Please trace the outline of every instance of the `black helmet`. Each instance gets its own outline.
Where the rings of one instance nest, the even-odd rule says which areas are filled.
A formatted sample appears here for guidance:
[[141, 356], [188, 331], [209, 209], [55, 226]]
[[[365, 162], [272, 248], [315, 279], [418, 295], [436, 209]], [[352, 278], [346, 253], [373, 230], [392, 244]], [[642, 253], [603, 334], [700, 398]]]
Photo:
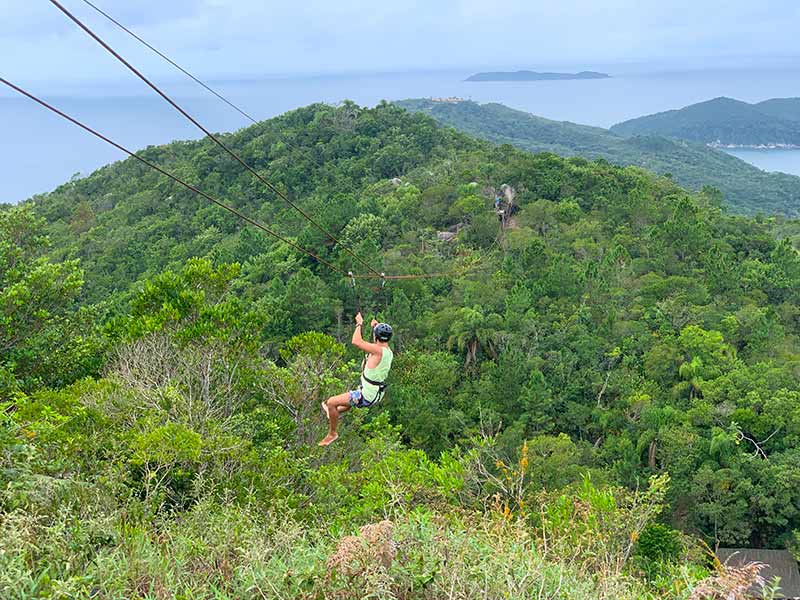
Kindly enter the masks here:
[[373, 333], [376, 339], [382, 342], [387, 342], [391, 339], [393, 332], [392, 327], [385, 323], [378, 323], [374, 328]]

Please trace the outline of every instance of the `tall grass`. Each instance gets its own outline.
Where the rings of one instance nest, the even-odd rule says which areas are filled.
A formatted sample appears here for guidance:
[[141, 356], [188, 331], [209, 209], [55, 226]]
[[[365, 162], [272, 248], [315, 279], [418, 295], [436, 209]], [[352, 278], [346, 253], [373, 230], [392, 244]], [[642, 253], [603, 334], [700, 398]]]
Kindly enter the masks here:
[[[263, 512], [252, 508], [206, 501], [186, 513], [141, 524], [128, 522], [123, 514], [78, 520], [65, 511], [48, 520], [17, 512], [0, 516], [0, 596], [5, 600], [27, 600], [32, 598], [126, 600], [187, 600], [375, 598], [418, 599], [513, 599], [546, 598], [616, 600], [656, 598], [655, 593], [639, 581], [618, 572], [590, 572], [573, 559], [561, 560], [551, 551], [543, 552], [537, 531], [520, 519], [510, 520], [498, 513], [453, 513], [445, 515], [423, 510], [400, 513], [388, 527], [388, 537], [365, 528], [346, 539], [329, 537], [323, 520], [315, 527], [303, 527], [284, 511]], [[688, 588], [670, 597], [689, 596]]]

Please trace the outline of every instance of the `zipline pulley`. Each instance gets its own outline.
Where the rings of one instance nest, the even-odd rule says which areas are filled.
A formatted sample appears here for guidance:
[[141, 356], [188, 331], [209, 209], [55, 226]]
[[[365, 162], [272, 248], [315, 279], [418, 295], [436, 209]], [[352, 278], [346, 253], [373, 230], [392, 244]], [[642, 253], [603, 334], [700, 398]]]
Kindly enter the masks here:
[[350, 278], [354, 297], [357, 311], [359, 313], [363, 313], [357, 289], [356, 284], [356, 279], [354, 274], [352, 271], [348, 271], [348, 275]]

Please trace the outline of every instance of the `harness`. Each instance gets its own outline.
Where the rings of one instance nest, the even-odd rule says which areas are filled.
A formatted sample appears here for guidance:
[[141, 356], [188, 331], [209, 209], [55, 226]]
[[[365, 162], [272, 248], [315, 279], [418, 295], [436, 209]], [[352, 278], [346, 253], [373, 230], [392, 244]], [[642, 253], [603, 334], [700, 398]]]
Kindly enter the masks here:
[[[366, 356], [362, 361], [361, 379], [367, 383], [378, 388], [378, 392], [374, 400], [368, 403], [370, 405], [374, 404], [382, 400], [385, 394], [389, 384], [385, 382], [379, 382], [369, 379], [364, 373], [366, 367], [367, 359]], [[363, 396], [363, 384], [360, 384], [358, 389], [362, 391], [362, 398]]]

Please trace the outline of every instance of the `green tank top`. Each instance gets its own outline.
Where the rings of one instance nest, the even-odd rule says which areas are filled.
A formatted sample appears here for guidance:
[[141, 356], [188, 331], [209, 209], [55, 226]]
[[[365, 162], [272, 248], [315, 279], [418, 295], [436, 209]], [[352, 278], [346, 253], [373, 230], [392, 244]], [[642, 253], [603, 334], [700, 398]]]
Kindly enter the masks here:
[[[378, 365], [374, 368], [365, 368], [362, 374], [371, 380], [377, 382], [385, 382], [389, 373], [393, 359], [393, 351], [388, 347], [384, 347], [382, 353], [381, 359]], [[375, 401], [379, 393], [379, 387], [368, 383], [362, 376], [361, 381], [362, 391], [364, 398], [367, 402], [371, 402]]]

